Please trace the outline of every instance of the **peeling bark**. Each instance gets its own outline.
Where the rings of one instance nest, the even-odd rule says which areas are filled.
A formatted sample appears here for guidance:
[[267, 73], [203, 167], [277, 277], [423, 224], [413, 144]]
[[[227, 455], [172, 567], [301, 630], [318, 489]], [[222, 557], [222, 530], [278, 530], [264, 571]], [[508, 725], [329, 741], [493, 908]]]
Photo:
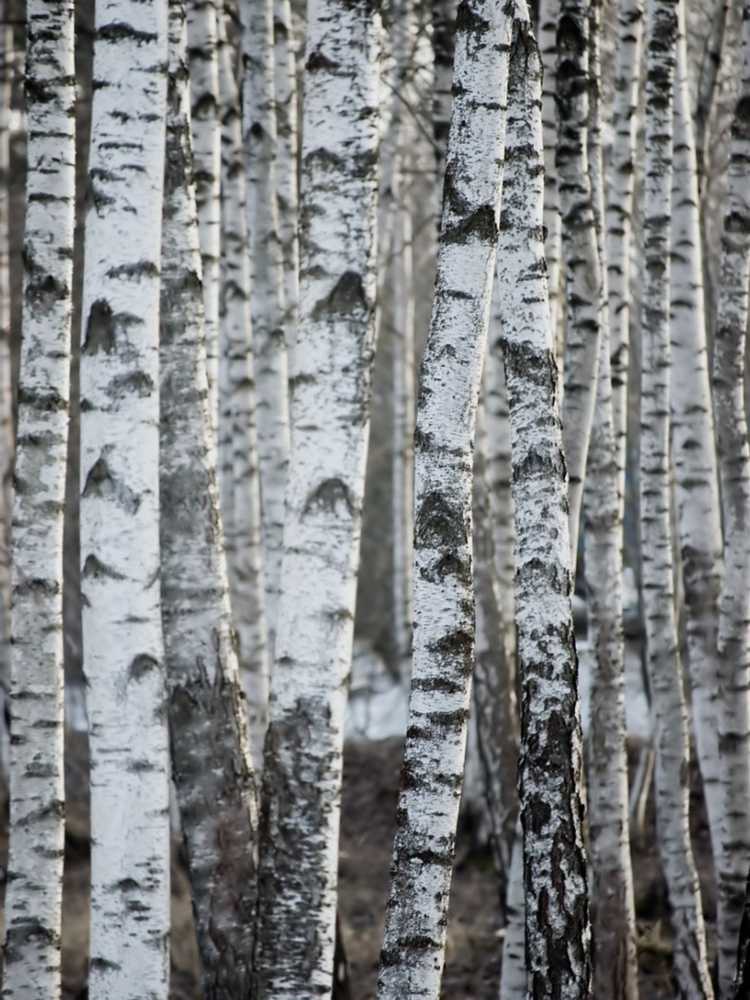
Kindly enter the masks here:
[[75, 89], [73, 0], [55, 5], [29, 0], [27, 11], [26, 111], [28, 124], [23, 317], [13, 523], [11, 689], [10, 841], [5, 905], [6, 927], [2, 996], [19, 1000], [55, 1000], [61, 996], [60, 963], [64, 825], [63, 727], [63, 527], [68, 437], [75, 191]]
[[144, 4], [137, 0], [105, 0], [97, 4], [85, 270], [83, 277], [83, 330], [81, 354], [81, 541], [84, 659], [90, 727], [92, 860], [89, 995], [93, 1000], [137, 1000], [146, 982], [153, 1000], [166, 1000], [168, 993], [169, 870], [169, 775], [165, 679], [159, 585], [159, 398], [158, 371], [160, 223], [163, 196], [167, 49], [167, 3]]
[[301, 195], [299, 323], [291, 384], [291, 415], [294, 431], [284, 530], [284, 552], [269, 730], [266, 742], [260, 857], [260, 891], [257, 963], [259, 996], [299, 1000], [330, 995], [333, 984], [337, 881], [336, 858], [340, 812], [343, 729], [347, 677], [350, 670], [369, 422], [370, 384], [375, 328], [377, 181], [380, 15], [370, 0], [311, 0], [308, 10]]

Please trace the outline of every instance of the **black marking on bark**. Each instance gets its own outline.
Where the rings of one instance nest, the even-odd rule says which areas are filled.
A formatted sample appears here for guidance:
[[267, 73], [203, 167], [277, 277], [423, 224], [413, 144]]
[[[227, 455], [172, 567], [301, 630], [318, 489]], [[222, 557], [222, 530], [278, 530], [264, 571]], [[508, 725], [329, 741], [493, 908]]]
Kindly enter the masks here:
[[90, 970], [112, 971], [116, 971], [121, 968], [120, 964], [114, 962], [102, 957], [92, 957], [89, 964]]
[[420, 502], [416, 519], [415, 538], [421, 547], [435, 548], [439, 547], [456, 548], [466, 545], [468, 538], [466, 525], [461, 507], [456, 508], [442, 492], [434, 491], [427, 494]]
[[332, 73], [337, 72], [339, 64], [331, 60], [318, 48], [313, 51], [307, 59], [305, 67], [308, 73], [313, 73], [324, 71]]
[[104, 457], [100, 457], [89, 470], [82, 493], [83, 497], [96, 497], [113, 499], [130, 514], [134, 514], [140, 506], [140, 498], [126, 485], [118, 481], [113, 475]]
[[157, 278], [159, 275], [159, 268], [153, 261], [142, 260], [134, 263], [123, 264], [109, 269], [106, 273], [106, 277], [111, 279], [124, 278], [138, 280], [143, 277], [152, 278]]
[[31, 265], [25, 253], [24, 258], [27, 270], [27, 276], [24, 292], [27, 303], [35, 305], [41, 312], [46, 312], [57, 302], [67, 299], [70, 294], [68, 283], [58, 281], [55, 277], [49, 274], [43, 275], [36, 273], [37, 269]]
[[28, 406], [39, 412], [41, 411], [48, 413], [66, 411], [68, 407], [68, 402], [60, 396], [56, 389], [52, 388], [47, 391], [35, 390], [28, 388], [19, 388], [18, 399], [19, 405]]
[[98, 299], [92, 304], [89, 314], [82, 352], [87, 355], [94, 355], [102, 351], [108, 354], [113, 352], [116, 348], [114, 320], [112, 310], [107, 300]]
[[340, 478], [329, 478], [321, 483], [310, 495], [305, 503], [302, 513], [303, 517], [312, 512], [321, 512], [333, 514], [337, 514], [342, 508], [346, 510], [347, 515], [351, 517], [355, 511], [348, 486]]
[[139, 681], [147, 674], [159, 668], [159, 662], [151, 655], [142, 653], [135, 656], [128, 668], [128, 676], [129, 680]]
[[147, 373], [138, 370], [115, 376], [108, 384], [106, 393], [110, 396], [120, 396], [132, 393], [143, 399], [153, 394], [155, 388], [153, 380]]
[[461, 33], [480, 36], [487, 33], [490, 28], [489, 22], [484, 18], [478, 15], [474, 9], [474, 5], [467, 0], [461, 0], [456, 13], [455, 28], [456, 34]]
[[115, 580], [121, 580], [125, 579], [124, 575], [103, 563], [94, 555], [90, 554], [86, 559], [82, 571], [82, 577], [98, 579], [103, 578], [107, 578]]
[[155, 43], [158, 39], [156, 33], [140, 31], [132, 26], [124, 22], [117, 21], [103, 26], [96, 31], [95, 38], [99, 40], [112, 43], [116, 43], [126, 41], [132, 41], [139, 45], [144, 44]]
[[60, 593], [60, 581], [52, 579], [36, 578], [31, 578], [16, 583], [13, 588], [13, 594], [17, 596], [29, 594], [35, 594], [39, 596], [52, 597]]
[[478, 208], [459, 222], [444, 231], [441, 238], [446, 243], [463, 244], [475, 239], [491, 245], [497, 242], [499, 231], [498, 221], [494, 206], [486, 205]]
[[343, 273], [329, 294], [315, 305], [312, 312], [313, 320], [325, 319], [331, 316], [350, 316], [358, 310], [365, 310], [367, 305], [361, 275], [351, 271]]
[[445, 635], [435, 642], [431, 643], [428, 647], [430, 653], [457, 659], [461, 664], [463, 672], [466, 676], [470, 675], [473, 669], [474, 647], [473, 635], [467, 631], [459, 629]]

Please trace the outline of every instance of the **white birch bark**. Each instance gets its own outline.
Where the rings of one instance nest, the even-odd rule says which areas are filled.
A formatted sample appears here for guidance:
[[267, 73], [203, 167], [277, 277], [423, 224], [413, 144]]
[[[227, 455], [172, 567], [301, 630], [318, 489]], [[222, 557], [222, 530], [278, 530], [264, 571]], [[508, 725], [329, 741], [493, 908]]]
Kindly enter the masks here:
[[706, 40], [703, 55], [697, 76], [696, 98], [694, 115], [695, 129], [695, 139], [699, 189], [703, 187], [706, 164], [710, 160], [710, 151], [707, 147], [710, 119], [714, 103], [722, 55], [725, 44], [726, 30], [730, 7], [730, 0], [713, 0], [714, 7], [709, 36]]
[[525, 892], [523, 862], [523, 833], [519, 816], [516, 826], [509, 877], [506, 907], [507, 921], [503, 943], [501, 975], [499, 995], [500, 1000], [525, 1000], [527, 987], [525, 952]]
[[193, 155], [202, 262], [205, 335], [209, 392], [209, 411], [214, 439], [213, 448], [217, 448], [217, 431], [219, 420], [219, 339], [221, 228], [221, 125], [219, 115], [219, 83], [217, 41], [219, 0], [191, 0], [188, 7], [188, 33], [190, 85], [192, 104]]
[[283, 260], [285, 324], [288, 352], [293, 350], [299, 295], [299, 259], [298, 226], [299, 201], [298, 188], [298, 165], [299, 143], [297, 131], [298, 107], [296, 60], [292, 16], [290, 0], [274, 0], [273, 30], [274, 34], [274, 87], [277, 139], [278, 138], [276, 172], [279, 229]]
[[161, 273], [160, 420], [161, 570], [162, 613], [169, 696], [170, 740], [175, 784], [188, 863], [205, 998], [248, 996], [251, 988], [256, 894], [256, 838], [255, 793], [233, 636], [208, 399], [200, 247], [190, 140], [190, 98], [187, 65], [187, 24], [185, 0], [169, 0], [169, 92]]
[[75, 89], [73, 0], [51, 6], [42, 0], [28, 0], [26, 108], [28, 126], [26, 208], [24, 240], [24, 296], [13, 522], [11, 700], [10, 842], [5, 907], [6, 932], [2, 996], [16, 1000], [55, 1000], [60, 997], [61, 919], [64, 831], [63, 728], [63, 520], [67, 458], [75, 196]]
[[439, 997], [445, 950], [447, 917], [464, 762], [474, 653], [474, 610], [472, 576], [472, 439], [487, 335], [500, 206], [509, 61], [523, 60], [531, 35], [525, 3], [506, 7], [495, 0], [474, 0], [461, 5], [456, 24], [453, 99], [432, 320], [420, 374], [415, 449], [414, 642], [409, 712], [397, 816], [391, 884], [378, 982], [378, 999]]
[[669, 432], [670, 388], [669, 251], [672, 169], [673, 88], [678, 20], [676, 0], [647, 0], [646, 153], [644, 191], [644, 274], [642, 331], [640, 498], [642, 593], [646, 631], [647, 653], [655, 728], [657, 828], [661, 860], [668, 891], [674, 937], [674, 971], [680, 994], [693, 998], [712, 998], [713, 991], [708, 971], [702, 906], [689, 829], [689, 733], [675, 620], [670, 505]]
[[501, 291], [502, 344], [510, 406], [516, 546], [516, 617], [522, 697], [519, 784], [524, 841], [525, 947], [529, 995], [538, 998], [587, 998], [591, 996], [591, 936], [583, 838], [582, 745], [577, 688], [577, 668], [571, 600], [572, 583], [566, 475], [557, 389], [558, 381], [545, 272], [543, 238], [543, 149], [541, 111], [541, 64], [536, 48], [529, 45], [521, 60], [511, 65], [507, 141], [497, 278]]
[[377, 177], [380, 24], [369, 0], [311, 0], [308, 10], [301, 195], [303, 217], [300, 232], [300, 307], [291, 394], [293, 448], [288, 487], [281, 589], [269, 732], [266, 741], [263, 814], [261, 826], [259, 930], [257, 962], [260, 996], [301, 1000], [330, 995], [333, 983], [338, 837], [346, 680], [350, 667], [369, 422], [370, 375], [375, 328]]
[[225, 38], [223, 17], [219, 25], [219, 50], [220, 115], [222, 126], [222, 231], [220, 319], [220, 490], [234, 623], [237, 633], [240, 671], [247, 702], [248, 725], [255, 768], [262, 767], [263, 742], [267, 724], [270, 672], [263, 583], [260, 489], [255, 418], [255, 391], [250, 304], [251, 288], [246, 209], [246, 182], [238, 85], [232, 69], [232, 52]]
[[750, 453], [743, 389], [745, 377], [745, 340], [749, 313], [748, 302], [750, 275], [750, 199], [748, 191], [748, 161], [750, 157], [750, 2], [742, 3], [741, 81], [731, 127], [727, 199], [724, 215], [721, 247], [719, 300], [714, 350], [713, 384], [724, 525], [724, 577], [721, 591], [718, 642], [721, 709], [719, 715], [719, 750], [722, 762], [723, 801], [720, 850], [717, 867], [719, 896], [718, 923], [720, 979], [723, 997], [729, 995], [750, 852], [750, 695], [750, 504]]
[[670, 272], [671, 294], [671, 448], [687, 647], [687, 659], [690, 672], [693, 726], [715, 858], [720, 848], [721, 797], [718, 734], [718, 614], [722, 561], [722, 536], [716, 448], [708, 368], [696, 150], [689, 94], [685, 4], [680, 2], [675, 78]]
[[622, 552], [623, 512], [613, 419], [606, 255], [604, 229], [604, 180], [602, 143], [601, 2], [596, 0], [590, 4], [590, 110], [588, 136], [589, 166], [601, 280], [599, 308], [600, 337], [596, 404], [591, 436], [584, 493], [585, 535], [585, 562], [589, 619], [589, 635], [594, 654], [591, 678], [588, 785], [589, 833], [593, 872], [592, 901], [594, 952], [594, 994], [598, 1000], [638, 1000], [638, 975], [633, 877], [630, 858], [625, 703], [625, 655], [623, 625], [623, 569]]
[[[289, 461], [289, 396], [287, 384], [287, 336], [284, 302], [284, 267], [278, 208], [276, 103], [274, 89], [273, 0], [243, 0], [241, 7], [243, 24], [243, 127], [248, 183], [248, 230], [251, 242], [253, 350], [255, 363], [257, 440], [260, 470], [266, 613], [270, 654], [275, 657], [276, 621], [279, 601], [287, 477]], [[307, 224], [303, 214], [301, 225]]]
[[597, 249], [594, 215], [588, 165], [587, 130], [590, 85], [588, 7], [582, 0], [561, 0], [557, 37], [557, 82], [558, 140], [556, 161], [562, 221], [562, 242], [566, 308], [566, 336], [564, 360], [563, 430], [565, 455], [569, 479], [570, 535], [573, 571], [575, 566], [585, 470], [595, 405], [600, 333], [601, 269]]
[[561, 217], [557, 173], [555, 165], [558, 135], [556, 97], [557, 83], [557, 33], [560, 14], [560, 0], [540, 0], [538, 22], [538, 40], [543, 66], [542, 106], [545, 178], [544, 223], [546, 231], [545, 248], [552, 329], [556, 335], [559, 327], [561, 280]]
[[447, 145], [451, 120], [452, 96], [452, 87], [454, 75], [454, 45], [456, 26], [456, 0], [431, 0], [432, 14], [432, 37], [434, 65], [433, 118], [433, 132], [436, 166], [438, 210], [442, 204]]
[[613, 140], [611, 166], [607, 176], [606, 219], [606, 246], [612, 393], [612, 417], [617, 449], [620, 501], [624, 504], [630, 354], [632, 225], [638, 101], [643, 27], [643, 0], [618, 0], [615, 38], [615, 80], [612, 113]]
[[158, 374], [159, 284], [166, 100], [167, 3], [144, 4], [136, 0], [102, 0], [97, 4], [85, 270], [83, 280], [81, 371], [81, 541], [84, 660], [90, 728], [91, 778], [91, 929], [89, 995], [93, 1000], [135, 1000], [143, 997], [144, 982], [154, 1000], [166, 1000], [168, 992], [169, 869], [169, 785], [165, 679], [159, 593], [159, 397]]

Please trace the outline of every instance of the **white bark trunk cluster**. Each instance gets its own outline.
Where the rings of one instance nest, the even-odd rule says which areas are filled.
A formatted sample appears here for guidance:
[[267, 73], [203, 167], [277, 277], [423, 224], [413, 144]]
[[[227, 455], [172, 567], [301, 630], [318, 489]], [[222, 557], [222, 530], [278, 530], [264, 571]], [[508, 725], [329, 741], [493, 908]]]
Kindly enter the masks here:
[[244, 0], [241, 7], [243, 24], [243, 127], [248, 185], [247, 198], [248, 231], [251, 243], [252, 290], [251, 303], [256, 390], [256, 420], [261, 482], [264, 577], [269, 650], [274, 659], [285, 517], [285, 493], [289, 460], [289, 408], [286, 325], [284, 301], [284, 263], [279, 221], [278, 201], [276, 102], [274, 89], [273, 0]]
[[61, 917], [64, 834], [63, 729], [63, 520], [67, 459], [75, 197], [75, 85], [73, 0], [55, 5], [29, 0], [27, 11], [27, 46], [26, 109], [28, 122], [23, 325], [18, 400], [18, 427], [13, 518], [11, 701], [10, 841], [5, 909], [6, 935], [4, 954], [3, 996], [20, 1000], [55, 1000], [60, 997]]
[[506, 7], [493, 0], [475, 0], [460, 6], [456, 24], [453, 98], [432, 322], [420, 373], [415, 450], [414, 645], [409, 712], [394, 847], [392, 879], [378, 983], [379, 1000], [407, 997], [438, 998], [444, 961], [448, 907], [464, 761], [474, 653], [474, 613], [472, 563], [472, 441], [486, 340], [497, 243], [505, 127], [505, 101], [509, 61], [522, 59], [531, 33], [525, 3]]
[[248, 996], [251, 990], [256, 892], [256, 834], [255, 793], [232, 627], [209, 410], [199, 236], [190, 137], [190, 99], [187, 68], [185, 0], [169, 0], [169, 87], [161, 280], [160, 384], [161, 586], [173, 772], [190, 877], [205, 997]]
[[[541, 62], [529, 39], [519, 58], [511, 61], [503, 199], [498, 256], [502, 342], [510, 405], [516, 545], [516, 619], [522, 696], [519, 783], [524, 840], [525, 948], [529, 995], [539, 998], [587, 998], [591, 996], [590, 927], [583, 830], [582, 745], [577, 689], [577, 667], [571, 603], [572, 584], [566, 474], [558, 396], [558, 379], [550, 317], [543, 243], [543, 150], [541, 108]], [[568, 30], [582, 27], [574, 22]]]
[[722, 493], [724, 536], [724, 579], [721, 593], [718, 642], [719, 658], [719, 687], [722, 709], [719, 715], [719, 748], [722, 764], [722, 802], [721, 843], [717, 866], [719, 896], [718, 925], [721, 995], [729, 995], [750, 851], [750, 480], [750, 453], [744, 397], [746, 331], [749, 313], [750, 251], [750, 193], [748, 187], [748, 163], [750, 159], [750, 2], [742, 3], [741, 83], [732, 121], [728, 173], [728, 187], [721, 246], [719, 299], [714, 349], [713, 387]]
[[83, 329], [81, 353], [81, 541], [84, 660], [90, 728], [91, 778], [91, 929], [89, 995], [93, 1000], [142, 998], [144, 982], [155, 1000], [167, 1000], [168, 984], [169, 876], [168, 747], [159, 579], [159, 282], [166, 104], [167, 4], [144, 4], [136, 0], [102, 0], [97, 4], [85, 270], [83, 278]]
[[656, 800], [659, 849], [669, 897], [674, 938], [674, 970], [680, 992], [687, 997], [712, 998], [713, 991], [708, 970], [701, 898], [689, 832], [689, 732], [675, 619], [670, 502], [669, 433], [670, 390], [669, 247], [672, 171], [673, 89], [678, 21], [677, 0], [647, 0], [646, 157], [644, 187], [644, 277], [642, 323], [640, 499], [642, 590], [656, 745]]
[[370, 377], [374, 345], [380, 23], [369, 0], [313, 0], [308, 9], [306, 66], [309, 88], [305, 95], [302, 158], [300, 252], [300, 309], [291, 385], [291, 413], [294, 436], [287, 495], [281, 596], [264, 775], [264, 809], [261, 825], [259, 934], [257, 960], [260, 996], [300, 1000], [331, 994], [333, 973], [343, 730], [347, 675], [350, 669], [369, 421]]
[[254, 765], [258, 771], [262, 766], [263, 741], [267, 725], [270, 668], [265, 609], [261, 531], [261, 505], [256, 426], [256, 405], [252, 343], [250, 258], [246, 211], [246, 182], [239, 92], [232, 65], [232, 52], [225, 35], [224, 19], [219, 24], [219, 77], [222, 148], [221, 182], [222, 218], [220, 309], [220, 382], [221, 390], [219, 424], [220, 491], [234, 624], [237, 633], [240, 671], [247, 702], [248, 725]]

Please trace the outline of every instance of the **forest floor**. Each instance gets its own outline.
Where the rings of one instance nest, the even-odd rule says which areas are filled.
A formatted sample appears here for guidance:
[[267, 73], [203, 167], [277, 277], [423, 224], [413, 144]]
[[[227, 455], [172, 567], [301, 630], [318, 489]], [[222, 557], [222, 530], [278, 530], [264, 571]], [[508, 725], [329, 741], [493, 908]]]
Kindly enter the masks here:
[[[350, 981], [349, 1000], [369, 1000], [375, 996], [377, 964], [382, 938], [400, 765], [401, 741], [393, 739], [346, 745], [340, 869], [340, 915]], [[448, 932], [448, 943], [443, 1000], [497, 1000], [502, 949], [502, 926], [492, 861], [488, 849], [477, 845], [469, 823], [463, 823], [459, 833]], [[88, 933], [89, 830], [88, 824], [86, 740], [80, 733], [67, 732], [67, 825], [64, 897], [63, 964], [65, 1000], [85, 1000]], [[671, 986], [671, 944], [666, 893], [658, 862], [652, 798], [647, 812], [645, 836], [633, 848], [642, 1000], [665, 1000], [674, 996]], [[200, 1000], [197, 973], [197, 954], [187, 880], [180, 856], [179, 844], [174, 844], [172, 896], [172, 1000]], [[692, 810], [693, 842], [704, 891], [706, 921], [711, 938], [715, 914], [709, 841], [697, 772], [694, 766]], [[0, 863], [5, 867], [8, 834], [4, 828], [0, 833]]]

